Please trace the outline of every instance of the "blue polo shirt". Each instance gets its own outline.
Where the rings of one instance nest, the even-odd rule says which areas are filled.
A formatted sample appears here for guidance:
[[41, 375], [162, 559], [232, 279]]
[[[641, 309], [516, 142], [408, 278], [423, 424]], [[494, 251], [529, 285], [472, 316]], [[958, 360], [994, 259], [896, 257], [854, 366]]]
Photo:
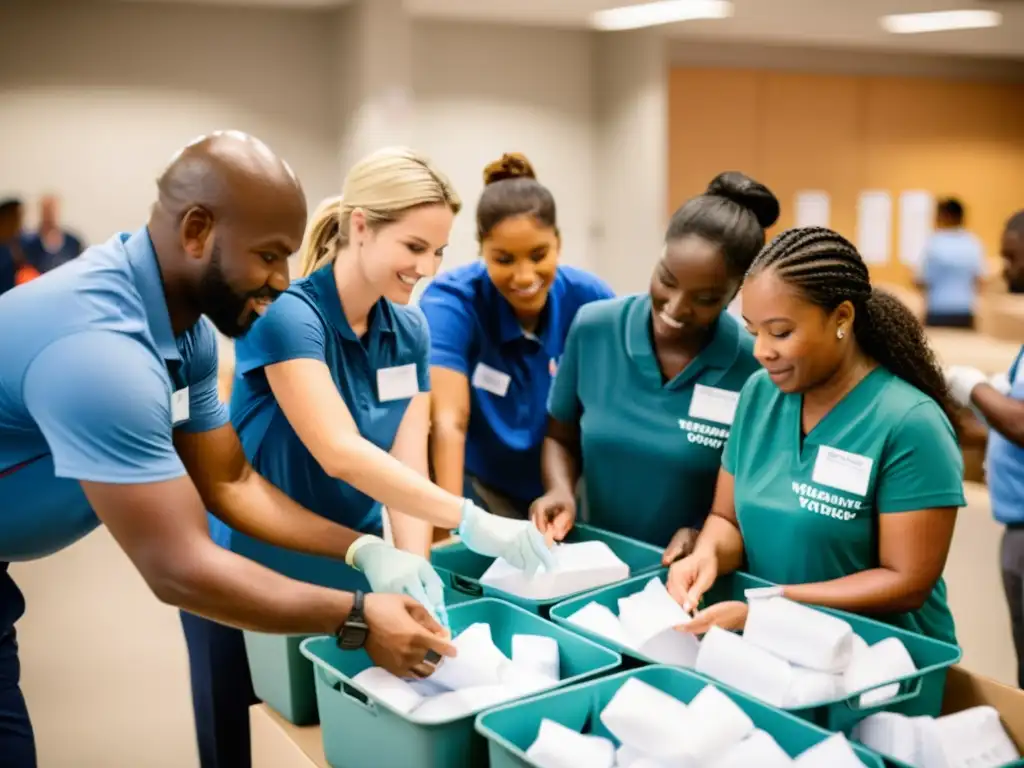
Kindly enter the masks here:
[[579, 424], [588, 517], [590, 524], [661, 547], [667, 546], [674, 533], [682, 527], [701, 528], [711, 508], [723, 451], [743, 385], [761, 367], [752, 355], [753, 339], [732, 315], [722, 312], [701, 352], [674, 379], [664, 381], [650, 334], [651, 299], [647, 293], [594, 303], [580, 310], [570, 333], [547, 408], [557, 421]]
[[[359, 339], [346, 320], [331, 266], [294, 282], [236, 344], [236, 367], [230, 412], [247, 457], [257, 471], [299, 504], [335, 522], [360, 532], [380, 534], [382, 529], [381, 504], [350, 485], [327, 474], [299, 438], [274, 397], [265, 372], [267, 366], [295, 359], [313, 359], [325, 363], [361, 435], [380, 449], [390, 451], [409, 404], [416, 393], [429, 391], [429, 336], [425, 320], [418, 308], [396, 305], [381, 298], [371, 312], [367, 332]], [[210, 522], [217, 542], [291, 577], [338, 588], [369, 588], [361, 574], [334, 560], [284, 550], [240, 534], [214, 519]]]
[[[214, 330], [204, 319], [176, 338], [173, 333], [157, 260], [146, 228], [132, 235], [120, 234], [86, 252], [65, 269], [52, 272], [0, 297], [0, 394], [0, 561], [33, 559], [53, 553], [77, 541], [100, 524], [81, 490], [79, 481], [119, 484], [155, 483], [187, 474], [171, 440], [173, 428], [199, 433], [228, 424], [227, 412], [217, 395], [217, 350]], [[189, 403], [185, 416], [182, 397]]]
[[[1024, 449], [1008, 440], [994, 429], [990, 429], [988, 439], [986, 453], [986, 474], [995, 519], [1004, 524], [1019, 525], [1024, 524]], [[1021, 363], [1024, 356], [1023, 346], [1009, 371], [1011, 386], [1009, 397], [1018, 400], [1024, 400], [1024, 367]]]
[[929, 239], [920, 272], [920, 281], [927, 286], [927, 312], [943, 315], [968, 314], [973, 312], [976, 295], [976, 281], [986, 274], [983, 248], [977, 237], [964, 229], [938, 231]]
[[476, 262], [440, 274], [425, 291], [419, 303], [431, 328], [431, 364], [459, 372], [469, 379], [471, 411], [466, 440], [465, 472], [514, 499], [529, 502], [543, 493], [540, 472], [541, 449], [546, 430], [546, 405], [551, 383], [564, 349], [568, 331], [580, 307], [614, 295], [610, 287], [597, 277], [574, 267], [559, 266], [535, 334], [523, 331], [510, 304], [503, 298], [489, 278], [484, 262]]

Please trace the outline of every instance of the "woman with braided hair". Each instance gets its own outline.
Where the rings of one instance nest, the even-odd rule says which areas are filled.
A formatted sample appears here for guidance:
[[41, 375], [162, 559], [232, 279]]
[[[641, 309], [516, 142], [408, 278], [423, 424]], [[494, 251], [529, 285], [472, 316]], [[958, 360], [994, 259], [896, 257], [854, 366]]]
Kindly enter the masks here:
[[[743, 319], [755, 337], [754, 354], [764, 368], [744, 386], [722, 464], [712, 511], [692, 555], [673, 566], [669, 581], [673, 596], [690, 610], [721, 574], [738, 569], [744, 561], [749, 572], [781, 586], [778, 591], [789, 599], [868, 615], [937, 639], [955, 643], [955, 631], [942, 576], [959, 507], [964, 505], [961, 456], [951, 421], [955, 409], [919, 323], [899, 301], [871, 287], [868, 270], [855, 247], [835, 232], [822, 228], [797, 228], [780, 234], [757, 256], [744, 283]], [[687, 630], [704, 633], [712, 624], [737, 629], [746, 621], [745, 603], [721, 603], [698, 613]]]

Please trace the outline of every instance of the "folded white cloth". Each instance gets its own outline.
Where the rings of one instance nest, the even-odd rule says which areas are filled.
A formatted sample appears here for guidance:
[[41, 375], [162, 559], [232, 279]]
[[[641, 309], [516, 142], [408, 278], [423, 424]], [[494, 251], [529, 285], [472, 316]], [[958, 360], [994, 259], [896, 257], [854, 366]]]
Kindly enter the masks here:
[[531, 670], [552, 680], [556, 681], [560, 679], [560, 659], [558, 642], [555, 638], [547, 636], [529, 635], [514, 635], [512, 639], [512, 662], [517, 667]]
[[613, 641], [625, 647], [632, 648], [633, 643], [626, 633], [617, 615], [611, 610], [605, 606], [595, 602], [587, 604], [566, 619], [570, 623]]
[[656, 758], [671, 758], [671, 763], [682, 762], [700, 766], [721, 756], [750, 735], [754, 729], [754, 723], [738, 704], [727, 695], [713, 685], [707, 685], [689, 702], [681, 722], [676, 724], [676, 742], [669, 753], [652, 752], [649, 748], [644, 751]]
[[789, 663], [738, 635], [718, 627], [713, 627], [703, 636], [695, 667], [696, 671], [744, 692], [776, 707], [784, 707], [793, 676], [792, 668]]
[[843, 734], [837, 733], [805, 751], [794, 760], [796, 768], [864, 768], [864, 766]]
[[849, 662], [852, 654], [854, 633], [849, 623], [829, 614], [781, 597], [751, 600], [743, 635], [748, 641], [793, 664], [820, 671], [833, 672], [842, 670]]
[[792, 664], [792, 676], [785, 700], [785, 708], [790, 709], [797, 709], [835, 700], [841, 697], [842, 676], [838, 674], [808, 669]]
[[866, 718], [856, 725], [851, 735], [853, 739], [873, 750], [896, 760], [915, 766], [921, 766], [919, 759], [919, 731], [914, 719], [898, 713], [880, 712]]
[[480, 578], [480, 584], [523, 598], [535, 600], [552, 599], [587, 590], [593, 589], [627, 579], [630, 574], [629, 567], [602, 541], [588, 541], [579, 543], [558, 545], [551, 551], [555, 561], [555, 568], [549, 571], [542, 567], [531, 576], [500, 558], [495, 561]]
[[480, 710], [510, 701], [517, 696], [505, 685], [489, 685], [487, 686], [467, 687], [426, 699], [408, 715], [409, 719], [419, 723], [434, 723], [462, 718], [471, 715]]
[[757, 728], [749, 736], [732, 747], [719, 757], [708, 764], [708, 768], [791, 768], [794, 760], [787, 754], [770, 734]]
[[936, 722], [944, 756], [950, 768], [997, 768], [1019, 760], [1020, 753], [1004, 729], [998, 711], [990, 706], [979, 706], [939, 718]]
[[883, 684], [912, 674], [917, 671], [915, 663], [901, 640], [895, 637], [889, 637], [871, 646], [867, 650], [856, 654], [843, 674], [843, 692], [848, 695], [864, 691], [859, 700], [861, 707], [875, 706], [891, 699], [898, 695], [900, 686], [898, 682], [887, 685]]
[[635, 749], [644, 755], [654, 757], [673, 754], [673, 747], [679, 744], [679, 729], [688, 708], [685, 703], [635, 678], [630, 678], [625, 681], [600, 714], [601, 722], [619, 742]]
[[618, 617], [628, 636], [638, 645], [642, 645], [665, 631], [689, 622], [692, 618], [669, 594], [663, 582], [658, 578], [652, 578], [641, 591], [618, 600]]
[[485, 623], [476, 623], [467, 628], [451, 641], [459, 653], [454, 657], [445, 658], [431, 676], [432, 682], [454, 691], [476, 687], [501, 684], [505, 668], [512, 662], [493, 644], [490, 626]]
[[600, 737], [581, 734], [549, 719], [543, 719], [539, 729], [538, 736], [526, 753], [528, 758], [542, 768], [613, 768], [615, 760], [615, 746], [610, 740]]
[[700, 648], [700, 640], [693, 634], [678, 631], [674, 629], [668, 629], [639, 646], [638, 651], [658, 663], [690, 669], [695, 667]]
[[375, 699], [389, 706], [402, 714], [408, 714], [417, 708], [425, 698], [408, 682], [379, 667], [370, 667], [351, 678], [353, 683]]
[[644, 754], [639, 750], [627, 744], [623, 744], [616, 750], [615, 759], [616, 768], [629, 768], [636, 762], [645, 758]]

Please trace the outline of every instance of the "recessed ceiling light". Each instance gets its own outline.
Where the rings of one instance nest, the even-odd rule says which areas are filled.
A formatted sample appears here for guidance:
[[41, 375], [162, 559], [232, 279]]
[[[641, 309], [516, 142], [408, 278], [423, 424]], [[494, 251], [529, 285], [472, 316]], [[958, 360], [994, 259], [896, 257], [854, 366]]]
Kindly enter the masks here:
[[590, 18], [590, 25], [597, 29], [610, 31], [633, 29], [699, 19], [719, 19], [731, 17], [733, 8], [730, 0], [661, 0], [661, 1], [604, 10], [593, 13]]
[[988, 28], [998, 26], [1002, 23], [1002, 16], [999, 12], [984, 10], [956, 10], [948, 11], [891, 15], [881, 17], [879, 21], [884, 30], [894, 34], [910, 34], [954, 30]]

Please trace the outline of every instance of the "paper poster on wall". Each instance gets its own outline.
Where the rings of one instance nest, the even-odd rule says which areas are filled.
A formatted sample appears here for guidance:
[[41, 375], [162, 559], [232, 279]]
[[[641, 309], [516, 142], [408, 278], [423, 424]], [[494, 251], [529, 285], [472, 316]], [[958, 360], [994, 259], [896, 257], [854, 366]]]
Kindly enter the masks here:
[[920, 265], [929, 238], [933, 230], [935, 200], [931, 192], [920, 190], [908, 190], [901, 192], [899, 199], [899, 209], [898, 258], [905, 265], [916, 268]]
[[795, 227], [830, 227], [830, 198], [827, 192], [815, 190], [807, 190], [796, 193], [795, 203]]
[[892, 204], [890, 192], [879, 190], [867, 190], [860, 193], [858, 203], [857, 246], [865, 262], [869, 264], [885, 264], [889, 262], [891, 253]]

